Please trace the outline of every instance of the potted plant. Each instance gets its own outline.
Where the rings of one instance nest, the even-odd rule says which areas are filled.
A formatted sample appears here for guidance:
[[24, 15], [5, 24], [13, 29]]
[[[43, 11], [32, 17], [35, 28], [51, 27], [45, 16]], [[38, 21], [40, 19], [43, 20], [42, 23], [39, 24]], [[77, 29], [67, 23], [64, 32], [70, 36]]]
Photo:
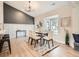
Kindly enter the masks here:
[[69, 34], [67, 30], [66, 32], [65, 43], [67, 45], [69, 45]]

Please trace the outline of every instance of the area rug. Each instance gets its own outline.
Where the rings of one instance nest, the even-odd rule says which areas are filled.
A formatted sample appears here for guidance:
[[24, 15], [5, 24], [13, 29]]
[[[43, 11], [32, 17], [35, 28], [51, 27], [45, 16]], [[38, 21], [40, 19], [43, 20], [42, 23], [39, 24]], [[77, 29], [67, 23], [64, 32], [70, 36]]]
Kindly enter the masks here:
[[48, 44], [43, 44], [45, 45], [41, 46], [38, 44], [37, 45], [34, 49], [34, 45], [32, 45], [28, 44], [28, 48], [29, 48], [36, 51], [41, 55], [39, 56], [43, 56], [50, 52], [58, 47], [59, 47], [60, 44], [58, 42], [54, 41], [54, 45], [53, 47], [51, 43], [50, 46], [50, 48], [48, 48]]

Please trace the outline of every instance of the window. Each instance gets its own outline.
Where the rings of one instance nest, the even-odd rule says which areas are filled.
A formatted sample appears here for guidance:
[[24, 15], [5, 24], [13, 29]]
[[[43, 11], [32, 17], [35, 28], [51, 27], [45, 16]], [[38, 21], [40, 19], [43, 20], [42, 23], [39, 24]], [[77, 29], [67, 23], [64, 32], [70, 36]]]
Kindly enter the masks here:
[[59, 24], [58, 20], [59, 22], [59, 16], [57, 14], [56, 16], [48, 17], [44, 19], [45, 21], [44, 20], [45, 25], [44, 23], [45, 30], [49, 31], [49, 30], [53, 31], [54, 34], [57, 34], [59, 30], [58, 22]]

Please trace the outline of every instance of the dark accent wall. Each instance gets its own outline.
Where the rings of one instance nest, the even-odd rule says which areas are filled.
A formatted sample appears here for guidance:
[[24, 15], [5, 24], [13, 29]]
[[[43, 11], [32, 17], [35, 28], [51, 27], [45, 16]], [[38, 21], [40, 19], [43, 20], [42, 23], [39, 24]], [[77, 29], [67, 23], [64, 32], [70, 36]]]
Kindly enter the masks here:
[[15, 8], [5, 3], [3, 4], [4, 6], [3, 5], [4, 10], [3, 8], [4, 12], [4, 23], [7, 23], [10, 24], [8, 23], [13, 24], [34, 24], [34, 17], [31, 16], [19, 10], [18, 10]]

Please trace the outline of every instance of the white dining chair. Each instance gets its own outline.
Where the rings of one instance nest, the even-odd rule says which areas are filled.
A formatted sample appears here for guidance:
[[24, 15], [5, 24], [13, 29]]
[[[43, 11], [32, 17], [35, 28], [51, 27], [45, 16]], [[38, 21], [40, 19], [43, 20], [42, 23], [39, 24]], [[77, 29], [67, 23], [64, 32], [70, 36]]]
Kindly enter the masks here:
[[43, 36], [44, 42], [45, 40], [48, 45], [48, 48], [50, 48], [50, 40], [52, 42], [52, 46], [54, 46], [53, 41], [53, 35], [52, 31], [48, 31], [48, 35], [44, 37]]
[[40, 37], [38, 36], [37, 35], [34, 31], [33, 31], [29, 32], [29, 34], [30, 36], [28, 42], [29, 42], [31, 38], [31, 46], [33, 43], [34, 41], [34, 47], [35, 49], [37, 42], [38, 44], [38, 40], [40, 40]]

